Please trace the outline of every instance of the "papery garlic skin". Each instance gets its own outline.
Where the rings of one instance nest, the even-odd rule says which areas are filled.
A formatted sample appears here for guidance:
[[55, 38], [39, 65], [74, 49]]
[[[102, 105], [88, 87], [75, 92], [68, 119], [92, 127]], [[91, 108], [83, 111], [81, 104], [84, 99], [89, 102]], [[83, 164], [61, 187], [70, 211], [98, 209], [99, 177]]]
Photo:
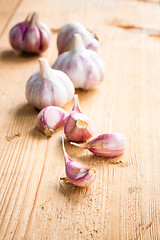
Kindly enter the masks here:
[[78, 99], [78, 94], [74, 95], [74, 105], [72, 110], [71, 113], [67, 119], [65, 123], [64, 130], [65, 136], [70, 140], [78, 142], [86, 141], [94, 135], [94, 131], [91, 120], [90, 120], [88, 116], [82, 113], [80, 109]]
[[69, 113], [65, 110], [59, 107], [55, 106], [49, 106], [47, 107], [46, 107], [39, 112], [37, 119], [37, 127], [48, 136], [51, 136], [56, 129], [64, 124], [66, 120], [69, 115]]
[[41, 110], [42, 109], [47, 106], [57, 106], [61, 107], [63, 106], [70, 101], [71, 101], [74, 95], [75, 90], [73, 84], [69, 78], [64, 72], [57, 70], [52, 69], [45, 58], [40, 58], [39, 61], [40, 67], [40, 71], [37, 72], [32, 75], [27, 82], [26, 87], [26, 97], [29, 103], [37, 108]]
[[54, 69], [60, 70], [66, 73], [69, 77], [73, 83], [75, 88], [80, 88], [86, 90], [92, 89], [98, 86], [102, 81], [104, 77], [105, 73], [105, 65], [100, 55], [93, 51], [86, 49], [79, 34], [74, 34], [73, 41], [73, 46], [71, 50], [60, 55], [59, 56], [55, 62], [52, 67]]
[[88, 186], [95, 181], [96, 177], [96, 169], [94, 168], [89, 167], [82, 164], [78, 162], [74, 161], [70, 158], [66, 152], [64, 145], [64, 140], [62, 136], [62, 145], [64, 153], [65, 159], [65, 167], [66, 175], [69, 181], [73, 184], [80, 187], [86, 187]]
[[98, 136], [90, 141], [86, 143], [81, 144], [77, 144], [73, 142], [71, 144], [82, 148], [87, 149], [94, 154], [99, 156], [108, 157], [116, 157], [124, 153], [126, 145], [126, 136], [120, 133], [106, 133], [108, 134], [103, 134]]
[[81, 36], [83, 40], [83, 42], [86, 48], [94, 51], [98, 53], [100, 53], [100, 45], [96, 38], [95, 39], [95, 34], [88, 32], [84, 25], [78, 22], [70, 22], [62, 27], [59, 32], [58, 34], [57, 41], [57, 45], [59, 53], [60, 54], [62, 53], [70, 50], [72, 46], [73, 35], [78, 32]]
[[23, 22], [16, 24], [10, 31], [9, 38], [11, 46], [16, 50], [22, 51], [30, 53], [39, 53], [44, 51], [48, 48], [51, 37], [51, 33], [49, 28], [44, 24], [38, 21], [38, 13], [34, 12], [30, 20], [28, 20], [28, 18]]

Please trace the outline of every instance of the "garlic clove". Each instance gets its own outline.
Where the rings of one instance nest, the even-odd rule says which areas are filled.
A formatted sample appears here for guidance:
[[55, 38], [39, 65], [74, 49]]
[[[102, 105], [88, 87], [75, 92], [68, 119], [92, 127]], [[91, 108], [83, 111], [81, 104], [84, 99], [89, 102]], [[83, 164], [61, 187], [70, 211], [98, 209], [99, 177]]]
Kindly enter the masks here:
[[44, 24], [38, 21], [38, 13], [36, 12], [35, 11], [29, 20], [29, 15], [25, 21], [17, 24], [10, 30], [9, 38], [11, 46], [15, 49], [17, 50], [26, 52], [31, 53], [39, 53], [44, 51], [48, 48], [51, 36], [51, 33], [48, 27]]
[[9, 38], [11, 46], [16, 50], [21, 50], [21, 46], [23, 41], [23, 37], [26, 30], [28, 26], [29, 25], [25, 22], [17, 24], [11, 29]]
[[69, 181], [73, 184], [80, 187], [86, 187], [90, 185], [91, 183], [95, 181], [96, 177], [96, 169], [94, 168], [89, 167], [82, 164], [78, 162], [72, 160], [68, 155], [65, 149], [64, 144], [64, 139], [62, 136], [62, 145], [65, 158], [65, 165], [66, 175]]
[[23, 41], [23, 50], [24, 48], [26, 52], [38, 53], [39, 51], [41, 42], [40, 41], [40, 33], [38, 28], [34, 26], [35, 27], [30, 27], [27, 29], [25, 37]]
[[85, 141], [92, 137], [94, 133], [94, 129], [93, 129], [91, 121], [88, 116], [87, 116], [81, 112], [79, 105], [78, 96], [76, 93], [74, 96], [74, 105], [72, 110], [71, 113], [67, 119], [65, 123], [64, 130], [65, 136], [70, 140], [78, 142]]
[[90, 41], [86, 46], [87, 49], [90, 50], [91, 50], [98, 53], [99, 55], [101, 52], [99, 42], [95, 39], [94, 39], [90, 40]]
[[62, 53], [70, 50], [72, 46], [72, 42], [73, 36], [75, 33], [79, 33], [81, 36], [83, 40], [85, 47], [98, 53], [100, 52], [100, 45], [96, 38], [95, 39], [95, 35], [87, 30], [84, 25], [79, 22], [70, 22], [62, 27], [59, 32], [58, 34], [57, 41], [57, 45], [59, 53], [60, 54]]
[[73, 83], [75, 88], [80, 88], [86, 90], [92, 89], [97, 87], [103, 80], [105, 73], [105, 65], [100, 55], [93, 51], [86, 49], [83, 42], [80, 34], [74, 34], [72, 45], [72, 47], [70, 51], [60, 54], [58, 58], [56, 60], [52, 67], [54, 69], [60, 70], [66, 73], [69, 77]]
[[72, 142], [71, 143], [72, 145], [86, 149], [87, 149], [94, 154], [99, 156], [108, 157], [116, 157], [124, 153], [126, 145], [126, 136], [120, 133], [106, 133], [108, 134], [104, 134], [100, 135], [88, 142], [87, 143], [79, 144]]
[[64, 124], [66, 120], [69, 115], [69, 113], [65, 110], [59, 107], [55, 106], [49, 106], [47, 107], [46, 107], [39, 112], [37, 119], [37, 126], [40, 130], [46, 134], [46, 136], [51, 136], [57, 128], [63, 125], [65, 125]]
[[41, 39], [40, 50], [42, 52], [46, 50], [49, 46], [50, 39], [51, 37], [51, 33], [49, 28], [47, 27], [46, 26], [44, 23], [40, 22], [38, 22], [38, 27], [40, 31], [41, 35]]
[[26, 87], [26, 97], [29, 103], [41, 110], [42, 109], [47, 106], [57, 106], [61, 107], [63, 106], [70, 101], [71, 101], [74, 95], [75, 90], [73, 84], [69, 78], [64, 72], [57, 70], [52, 69], [45, 58], [40, 58], [39, 61], [40, 67], [40, 71], [37, 72], [32, 75], [27, 82]]

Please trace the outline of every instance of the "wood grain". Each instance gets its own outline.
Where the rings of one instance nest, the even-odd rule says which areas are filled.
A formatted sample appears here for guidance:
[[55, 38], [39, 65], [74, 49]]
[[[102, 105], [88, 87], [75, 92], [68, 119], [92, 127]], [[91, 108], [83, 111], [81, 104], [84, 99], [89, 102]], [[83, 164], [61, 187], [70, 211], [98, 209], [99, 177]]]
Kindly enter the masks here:
[[2, 36], [8, 24], [13, 16], [15, 12], [19, 6], [21, 2], [21, 0], [17, 0], [11, 1], [13, 0], [8, 0], [7, 2], [4, 0], [0, 0], [1, 13], [0, 18], [0, 24], [1, 22], [0, 29], [0, 36]]
[[[33, 1], [29, 0], [13, 1], [7, 0], [10, 8], [0, 0], [0, 103], [1, 116], [0, 127], [1, 131], [0, 142], [0, 240], [41, 240], [59, 240], [63, 239], [67, 240], [96, 239], [106, 240], [125, 239], [160, 239], [160, 175], [159, 153], [160, 145], [160, 72], [159, 68], [160, 56], [160, 39], [150, 37], [142, 31], [135, 32], [118, 28], [113, 24], [114, 20], [121, 20], [130, 24], [155, 30], [160, 28], [159, 5], [151, 3], [127, 1], [79, 0], [75, 1], [67, 0], [46, 0]], [[72, 158], [90, 166], [95, 166], [97, 170], [97, 179], [88, 189], [81, 189], [70, 184], [66, 184], [59, 178], [65, 176], [64, 159], [61, 147], [61, 136], [64, 128], [57, 130], [52, 138], [46, 138], [36, 127], [36, 119], [38, 111], [28, 104], [25, 97], [25, 84], [30, 75], [38, 69], [38, 56], [31, 57], [23, 55], [15, 55], [8, 42], [8, 33], [11, 27], [19, 21], [23, 20], [28, 13], [35, 10], [39, 11], [41, 20], [48, 24], [50, 28], [57, 29], [67, 22], [75, 20], [82, 22], [86, 26], [97, 33], [102, 47], [102, 56], [106, 65], [106, 75], [104, 81], [96, 90], [85, 92], [77, 90], [79, 96], [81, 108], [95, 123], [96, 135], [106, 132], [122, 132], [127, 136], [128, 144], [124, 155], [114, 160], [96, 157], [85, 150], [80, 150], [66, 142], [66, 149]], [[49, 49], [43, 55], [52, 64], [57, 57], [56, 40], [57, 33], [53, 33]], [[65, 106], [66, 110], [71, 111], [73, 101]]]

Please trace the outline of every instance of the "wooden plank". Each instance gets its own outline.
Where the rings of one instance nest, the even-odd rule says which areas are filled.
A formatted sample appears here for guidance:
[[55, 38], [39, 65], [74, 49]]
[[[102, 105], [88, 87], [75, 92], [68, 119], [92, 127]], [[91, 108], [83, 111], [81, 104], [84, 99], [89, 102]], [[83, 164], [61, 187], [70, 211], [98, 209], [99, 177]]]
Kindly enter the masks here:
[[[88, 1], [51, 0], [47, 2], [43, 0], [39, 1], [23, 0], [3, 32], [0, 44], [0, 102], [1, 116], [0, 127], [1, 131], [0, 142], [0, 239], [23, 239], [27, 240], [48, 239], [64, 239], [68, 240], [75, 239], [160, 239], [160, 200], [159, 196], [160, 182], [159, 148], [160, 136], [159, 122], [160, 112], [159, 108], [160, 100], [159, 90], [160, 84], [159, 60], [160, 56], [160, 39], [149, 37], [141, 32], [136, 32], [119, 29], [112, 25], [113, 20], [118, 19], [144, 27], [158, 29], [160, 25], [159, 7], [154, 4], [131, 2], [112, 2], [92, 0]], [[64, 160], [61, 145], [61, 136], [63, 132], [63, 128], [55, 132], [53, 137], [47, 138], [36, 129], [36, 117], [38, 113], [32, 106], [28, 105], [24, 94], [26, 81], [32, 73], [38, 69], [37, 56], [33, 57], [19, 56], [14, 55], [7, 40], [9, 29], [18, 21], [26, 16], [31, 9], [37, 9], [40, 13], [40, 18], [52, 28], [57, 28], [72, 20], [78, 20], [98, 34], [102, 48], [102, 56], [105, 61], [107, 71], [104, 82], [95, 90], [87, 92], [78, 91], [81, 108], [94, 122], [97, 135], [106, 132], [121, 132], [127, 135], [128, 143], [126, 153], [115, 160], [124, 162], [121, 164], [113, 164], [109, 159], [99, 158], [66, 143], [66, 148], [71, 157], [85, 164], [97, 167], [97, 180], [87, 189], [80, 189], [71, 185], [67, 185], [60, 181], [60, 177], [64, 175]], [[53, 34], [51, 44], [48, 50], [42, 54], [52, 64], [57, 57], [56, 42], [56, 34]], [[65, 106], [66, 110], [71, 110], [73, 101]]]
[[21, 0], [13, 0], [15, 1], [10, 0], [6, 1], [4, 0], [0, 0], [0, 10], [1, 8], [0, 21], [1, 25], [0, 26], [0, 36], [2, 35], [6, 28], [9, 23], [9, 22], [17, 9], [19, 6], [21, 2]]

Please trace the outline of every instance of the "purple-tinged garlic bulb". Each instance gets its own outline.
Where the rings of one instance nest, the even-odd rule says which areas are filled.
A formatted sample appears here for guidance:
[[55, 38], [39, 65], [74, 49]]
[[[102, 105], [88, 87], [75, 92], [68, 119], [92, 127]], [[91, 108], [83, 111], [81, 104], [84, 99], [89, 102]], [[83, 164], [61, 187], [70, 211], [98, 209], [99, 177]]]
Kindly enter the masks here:
[[40, 130], [46, 134], [46, 136], [51, 136], [57, 128], [58, 128], [64, 124], [66, 120], [69, 115], [69, 113], [65, 110], [59, 107], [55, 106], [50, 106], [46, 107], [39, 112], [37, 119], [37, 126]]
[[57, 70], [52, 69], [45, 58], [40, 58], [39, 61], [40, 67], [40, 71], [37, 72], [32, 75], [27, 82], [26, 87], [26, 97], [29, 103], [37, 108], [41, 110], [42, 109], [47, 106], [57, 106], [61, 107], [63, 106], [70, 101], [71, 101], [74, 95], [75, 90], [72, 82], [69, 78], [64, 72]]
[[88, 186], [95, 181], [96, 177], [96, 169], [94, 168], [89, 167], [82, 164], [71, 159], [67, 153], [64, 146], [64, 140], [62, 136], [62, 145], [65, 158], [65, 165], [66, 175], [69, 181], [73, 184], [80, 187], [86, 187]]
[[84, 114], [81, 112], [78, 100], [78, 96], [77, 93], [74, 97], [74, 105], [72, 110], [71, 113], [67, 119], [65, 123], [64, 130], [65, 135], [67, 139], [74, 141], [79, 142], [85, 141], [92, 137], [94, 133], [94, 130], [92, 126], [92, 123], [88, 116]]
[[92, 89], [96, 87], [101, 83], [104, 77], [105, 71], [105, 65], [100, 55], [95, 52], [85, 48], [85, 47], [82, 41], [80, 34], [74, 34], [72, 47], [70, 51], [60, 54], [55, 62], [52, 67], [54, 69], [60, 70], [64, 72], [69, 76], [75, 87], [76, 88], [80, 88], [86, 90]]
[[72, 45], [73, 36], [75, 33], [79, 33], [81, 36], [83, 40], [83, 42], [86, 48], [94, 51], [98, 53], [100, 53], [100, 47], [99, 43], [96, 38], [94, 34], [88, 31], [87, 30], [84, 25], [78, 22], [70, 22], [62, 27], [59, 32], [58, 34], [57, 41], [57, 45], [59, 53], [60, 54], [71, 49]]
[[71, 144], [82, 148], [87, 149], [94, 154], [99, 156], [106, 157], [116, 157], [124, 153], [126, 145], [126, 136], [120, 133], [106, 133], [108, 134], [103, 134], [98, 136], [90, 141], [86, 143], [79, 144], [72, 142], [71, 143]]
[[23, 22], [16, 24], [10, 31], [9, 38], [11, 46], [16, 50], [22, 51], [30, 53], [40, 53], [44, 51], [48, 48], [51, 36], [51, 33], [48, 27], [44, 24], [38, 21], [38, 13], [34, 12], [30, 19], [29, 20], [27, 16], [27, 19]]

